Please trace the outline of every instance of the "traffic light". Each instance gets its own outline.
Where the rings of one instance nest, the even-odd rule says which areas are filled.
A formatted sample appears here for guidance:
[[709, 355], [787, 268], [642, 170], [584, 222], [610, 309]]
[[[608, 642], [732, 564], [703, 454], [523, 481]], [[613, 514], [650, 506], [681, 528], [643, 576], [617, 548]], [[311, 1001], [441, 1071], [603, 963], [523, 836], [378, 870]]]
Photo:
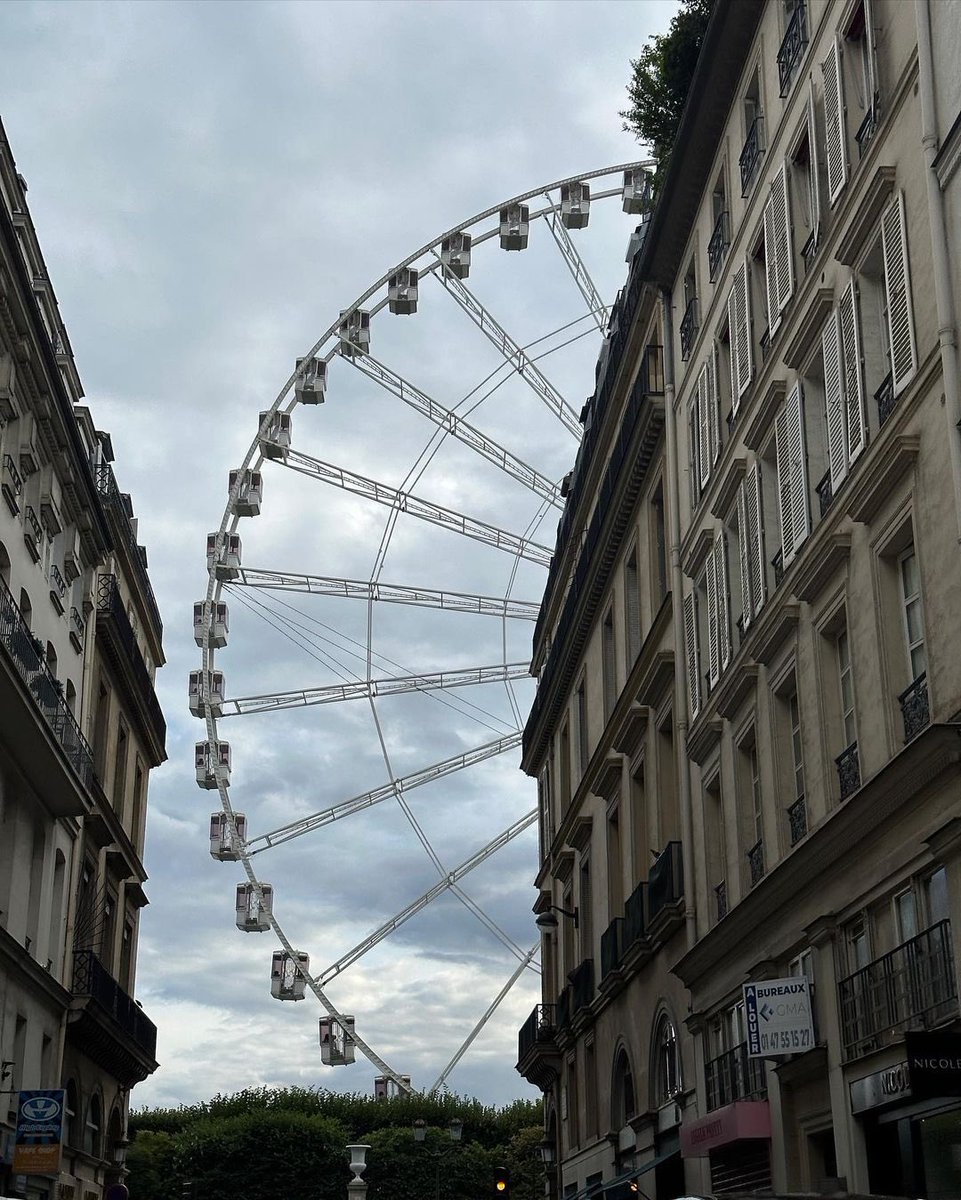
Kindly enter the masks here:
[[496, 1197], [500, 1197], [504, 1200], [508, 1200], [511, 1192], [511, 1171], [506, 1167], [495, 1167], [493, 1174], [493, 1192]]

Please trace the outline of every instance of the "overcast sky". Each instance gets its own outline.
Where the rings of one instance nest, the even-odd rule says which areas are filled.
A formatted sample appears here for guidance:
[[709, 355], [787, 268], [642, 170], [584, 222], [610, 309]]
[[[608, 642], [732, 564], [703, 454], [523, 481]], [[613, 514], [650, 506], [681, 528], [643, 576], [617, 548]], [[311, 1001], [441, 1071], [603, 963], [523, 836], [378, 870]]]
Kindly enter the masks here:
[[[394, 264], [479, 211], [552, 180], [644, 156], [618, 118], [633, 57], [650, 34], [667, 28], [674, 0], [540, 3], [154, 3], [8, 2], [0, 6], [0, 107], [95, 420], [112, 433], [119, 484], [132, 495], [164, 620], [167, 663], [157, 682], [168, 723], [168, 762], [151, 777], [146, 861], [151, 903], [142, 917], [137, 996], [158, 1026], [160, 1070], [133, 1093], [135, 1105], [177, 1104], [261, 1083], [369, 1091], [375, 1071], [366, 1060], [338, 1071], [319, 1066], [316, 1001], [281, 1005], [268, 995], [272, 934], [240, 934], [232, 920], [240, 865], [215, 863], [207, 853], [207, 821], [218, 797], [195, 787], [191, 754], [204, 728], [186, 712], [186, 675], [200, 663], [191, 635], [191, 605], [205, 593], [204, 534], [221, 524], [229, 469], [241, 461], [294, 364], [347, 307]], [[224, 719], [220, 732], [233, 746], [232, 801], [256, 835], [509, 733], [534, 694], [527, 680], [430, 696], [418, 695]], [[330, 997], [393, 1068], [429, 1088], [511, 973], [518, 960], [449, 892], [330, 984]], [[254, 859], [286, 933], [319, 972], [436, 882], [439, 874], [395, 799]], [[495, 373], [501, 360], [434, 279], [423, 280], [418, 315], [373, 319], [372, 354], [448, 407], [484, 398], [470, 420], [553, 480], [571, 468], [577, 445], [520, 380]], [[217, 658], [233, 697], [366, 677], [367, 609], [357, 602], [248, 590], [230, 595], [231, 640]], [[591, 390], [599, 338], [542, 222], [533, 225], [530, 250], [508, 256], [492, 242], [477, 248], [469, 285], [518, 341], [551, 351], [539, 364], [577, 411]], [[269, 463], [262, 516], [242, 523], [245, 566], [369, 579], [384, 535], [387, 509]], [[293, 412], [296, 450], [400, 488], [433, 429], [342, 360], [332, 363], [328, 404]], [[386, 605], [375, 608], [370, 639], [375, 678], [528, 659], [532, 625]], [[535, 805], [516, 751], [409, 793], [409, 806], [448, 872]], [[388, 541], [382, 581], [540, 600], [544, 569], [404, 516]], [[417, 495], [553, 547], [557, 514], [460, 445], [446, 440], [416, 486]], [[534, 1092], [514, 1071], [517, 1029], [539, 997], [539, 978], [528, 970], [448, 1080], [452, 1090], [498, 1104]], [[537, 839], [529, 831], [466, 878], [463, 889], [518, 946], [531, 948]], [[608, 303], [625, 277], [624, 250], [633, 223], [614, 200], [598, 205], [577, 243]]]

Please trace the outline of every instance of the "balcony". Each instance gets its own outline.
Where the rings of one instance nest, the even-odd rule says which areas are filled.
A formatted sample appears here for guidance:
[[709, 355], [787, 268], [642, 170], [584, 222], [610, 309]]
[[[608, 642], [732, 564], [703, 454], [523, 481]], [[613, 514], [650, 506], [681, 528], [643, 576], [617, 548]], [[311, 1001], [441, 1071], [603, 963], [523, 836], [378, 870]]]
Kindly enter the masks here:
[[625, 912], [622, 949], [625, 952], [644, 938], [646, 933], [645, 918], [647, 881], [639, 883], [625, 904]]
[[746, 197], [752, 186], [763, 149], [762, 133], [763, 129], [763, 116], [757, 116], [753, 122], [749, 131], [740, 155], [739, 161], [740, 175], [742, 190], [742, 197]]
[[611, 974], [618, 971], [621, 965], [625, 945], [624, 938], [624, 932], [625, 922], [624, 918], [614, 918], [601, 936], [601, 978], [602, 982]]
[[144, 600], [156, 628], [158, 640], [162, 634], [162, 623], [159, 610], [147, 572], [144, 551], [137, 543], [130, 521], [131, 513], [128, 508], [129, 498], [120, 493], [111, 467], [107, 463], [94, 467], [98, 491], [105, 504], [112, 527], [126, 549], [143, 593]]
[[76, 607], [71, 606], [69, 617], [69, 637], [74, 649], [77, 653], [82, 653], [86, 627], [86, 622]]
[[714, 887], [715, 905], [715, 919], [719, 922], [724, 919], [728, 912], [728, 903], [726, 885], [726, 881], [722, 881]]
[[755, 887], [764, 876], [765, 870], [763, 840], [758, 840], [755, 845], [751, 847], [747, 854], [750, 878], [750, 887]]
[[589, 958], [582, 961], [568, 976], [571, 987], [571, 1015], [576, 1014], [579, 1010], [590, 1006], [594, 997], [594, 960]]
[[648, 913], [649, 927], [653, 926], [662, 914], [675, 910], [675, 915], [680, 916], [680, 908], [684, 892], [681, 844], [678, 840], [667, 844], [652, 866], [648, 882]]
[[[88, 789], [93, 779], [93, 759], [91, 751], [62, 695], [62, 685], [43, 661], [41, 645], [33, 636], [5, 583], [0, 579], [0, 644], [6, 652], [5, 657], [13, 674], [0, 673], [0, 709], [4, 714], [5, 731], [9, 722], [12, 744], [21, 749], [29, 765], [34, 784], [58, 816], [79, 815], [87, 809], [76, 790], [76, 785]], [[43, 752], [41, 729], [47, 731], [62, 752], [76, 780], [75, 785], [63, 786], [63, 765]], [[8, 678], [12, 684], [18, 678], [33, 700], [25, 714], [23, 702], [8, 685]], [[29, 720], [20, 721], [22, 714]], [[42, 720], [38, 729], [37, 716]]]
[[0, 476], [3, 496], [12, 515], [16, 516], [20, 510], [20, 500], [23, 490], [23, 482], [19, 471], [11, 455], [5, 453], [2, 460], [2, 476]]
[[50, 588], [49, 592], [51, 602], [59, 615], [63, 615], [65, 610], [64, 601], [67, 586], [58, 567], [54, 563], [51, 567], [49, 576]]
[[791, 847], [798, 843], [807, 833], [806, 798], [802, 795], [787, 810], [789, 823], [790, 841]]
[[861, 780], [858, 749], [858, 745], [855, 741], [848, 747], [835, 759], [840, 785], [840, 797], [842, 801], [861, 787]]
[[926, 678], [926, 672], [922, 672], [898, 697], [903, 719], [905, 742], [909, 742], [927, 727], [930, 721], [929, 699]]
[[708, 246], [708, 255], [710, 275], [710, 282], [715, 282], [725, 255], [726, 251], [730, 244], [729, 213], [725, 211], [718, 215]]
[[800, 60], [808, 43], [805, 5], [803, 0], [799, 0], [795, 7], [777, 55], [778, 72], [779, 76], [780, 97], [785, 97], [789, 92], [795, 67]]
[[907, 1029], [929, 1029], [953, 1017], [958, 1010], [950, 921], [944, 919], [838, 983], [843, 1042], [846, 1058], [854, 1058], [873, 1051]]
[[125, 685], [135, 716], [153, 751], [156, 766], [166, 758], [165, 745], [166, 725], [150, 676], [122, 601], [115, 575], [101, 575], [98, 580], [97, 593], [97, 624], [98, 636], [104, 634], [103, 643]]
[[143, 1080], [156, 1069], [156, 1028], [133, 998], [129, 996], [92, 951], [84, 950], [75, 952], [73, 963], [72, 999], [68, 1020], [68, 1039], [128, 1088]]
[[694, 340], [699, 329], [697, 298], [693, 296], [688, 303], [680, 324], [680, 343], [682, 360], [687, 361], [690, 355]]
[[895, 407], [895, 398], [893, 384], [893, 376], [890, 371], [874, 394], [878, 410], [879, 424], [883, 425]]
[[42, 526], [33, 506], [28, 504], [24, 507], [24, 522], [23, 537], [24, 543], [34, 563], [38, 562], [43, 551], [44, 541], [44, 535]]
[[739, 1100], [757, 1100], [767, 1098], [764, 1060], [750, 1058], [747, 1053], [747, 1043], [745, 1042], [705, 1063], [705, 1078], [708, 1112]]

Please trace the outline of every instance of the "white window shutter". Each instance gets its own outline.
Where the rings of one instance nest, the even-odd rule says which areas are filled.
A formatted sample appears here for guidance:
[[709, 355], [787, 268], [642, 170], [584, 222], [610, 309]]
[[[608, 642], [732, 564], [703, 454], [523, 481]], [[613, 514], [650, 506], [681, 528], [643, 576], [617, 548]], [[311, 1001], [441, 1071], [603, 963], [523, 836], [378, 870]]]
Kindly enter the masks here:
[[737, 286], [736, 273], [727, 299], [731, 383], [732, 415], [737, 415], [740, 398], [738, 385], [739, 375], [738, 371], [737, 336], [737, 327], [738, 311], [736, 302]]
[[786, 402], [788, 413], [788, 433], [791, 468], [791, 492], [793, 513], [792, 524], [794, 539], [794, 553], [798, 550], [810, 533], [810, 510], [808, 499], [806, 449], [803, 415], [803, 393], [800, 380], [792, 390]]
[[726, 541], [724, 531], [720, 530], [716, 535], [714, 547], [717, 599], [719, 657], [721, 673], [728, 666], [731, 656], [731, 636], [729, 594]]
[[827, 441], [828, 455], [832, 492], [836, 492], [846, 478], [848, 467], [845, 427], [845, 412], [841, 368], [840, 332], [837, 311], [831, 311], [822, 333], [822, 349], [824, 373]]
[[810, 185], [810, 199], [812, 211], [812, 223], [815, 245], [819, 244], [820, 238], [820, 165], [818, 151], [818, 141], [815, 96], [813, 78], [811, 78], [807, 109]]
[[751, 569], [751, 539], [749, 531], [747, 512], [747, 483], [743, 480], [738, 488], [737, 499], [738, 529], [738, 543], [740, 568], [742, 606], [742, 627], [746, 631], [750, 624], [753, 615]]
[[720, 398], [718, 372], [718, 353], [716, 343], [712, 348], [708, 360], [708, 428], [712, 463], [717, 463], [721, 452], [720, 407]]
[[856, 284], [853, 278], [842, 294], [838, 310], [838, 323], [840, 332], [842, 376], [845, 400], [848, 461], [852, 464], [865, 448], [867, 441], [867, 421], [865, 400]]
[[747, 524], [751, 573], [751, 587], [752, 615], [756, 616], [762, 609], [766, 596], [766, 565], [760, 463], [756, 463], [745, 479], [746, 487], [745, 491]]
[[694, 719], [700, 710], [700, 694], [699, 657], [697, 634], [696, 601], [695, 595], [692, 591], [683, 599], [683, 619], [689, 695], [690, 716]]
[[775, 241], [775, 266], [779, 315], [783, 313], [794, 291], [794, 271], [788, 174], [788, 163], [784, 161], [772, 186], [771, 199], [773, 206]]
[[795, 537], [793, 523], [794, 517], [792, 484], [789, 406], [786, 402], [778, 412], [775, 423], [779, 508], [780, 514], [782, 562], [785, 569], [793, 558]]
[[707, 602], [707, 617], [709, 672], [709, 679], [711, 687], [717, 684], [720, 674], [718, 603], [718, 593], [715, 555], [713, 550], [707, 555], [705, 574]]
[[735, 274], [728, 300], [732, 371], [732, 409], [736, 413], [741, 399], [751, 383], [753, 371], [750, 320], [750, 309], [748, 264], [747, 259]]
[[688, 419], [690, 487], [691, 508], [692, 512], [696, 508], [700, 493], [699, 438], [700, 434], [698, 418], [698, 391], [696, 387], [690, 401]]
[[700, 487], [703, 491], [710, 479], [714, 458], [711, 447], [710, 422], [709, 366], [705, 362], [699, 374], [696, 388], [698, 412]]
[[903, 192], [899, 193], [882, 214], [882, 240], [890, 342], [893, 390], [897, 396], [913, 377], [917, 369], [917, 355], [911, 308], [909, 266], [906, 241], [906, 224]]
[[836, 40], [823, 64], [826, 147], [829, 201], [832, 207], [846, 184], [848, 176], [848, 166], [845, 125], [845, 112], [840, 43]]
[[780, 309], [778, 299], [778, 292], [775, 243], [776, 237], [773, 190], [766, 203], [763, 216], [765, 259], [765, 275], [768, 323], [768, 328], [772, 339], [780, 323]]

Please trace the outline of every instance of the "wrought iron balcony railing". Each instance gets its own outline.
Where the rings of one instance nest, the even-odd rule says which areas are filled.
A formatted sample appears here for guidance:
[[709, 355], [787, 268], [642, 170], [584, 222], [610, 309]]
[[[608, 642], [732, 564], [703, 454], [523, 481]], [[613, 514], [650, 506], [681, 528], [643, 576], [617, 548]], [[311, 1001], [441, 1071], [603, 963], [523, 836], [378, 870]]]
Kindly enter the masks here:
[[748, 851], [747, 855], [750, 877], [750, 882], [752, 889], [764, 877], [765, 869], [763, 839], [759, 839]]
[[571, 987], [571, 1010], [574, 1014], [580, 1009], [590, 1005], [594, 997], [594, 961], [591, 957], [582, 961], [569, 975]]
[[805, 5], [803, 0], [799, 0], [796, 4], [780, 47], [777, 57], [780, 91], [780, 97], [785, 97], [790, 89], [791, 81], [795, 66], [799, 61], [808, 42], [807, 33]]
[[130, 521], [130, 516], [124, 496], [120, 492], [111, 467], [107, 463], [95, 466], [95, 474], [99, 493], [113, 519], [114, 528], [120, 535], [125, 543], [143, 592], [146, 603], [156, 627], [159, 637], [162, 633], [162, 622], [154, 593], [147, 572], [142, 548], [138, 545]]
[[555, 1006], [551, 1004], [537, 1004], [530, 1015], [521, 1027], [518, 1034], [518, 1061], [521, 1061], [538, 1042], [547, 1041], [553, 1038], [556, 1028]]
[[626, 950], [644, 937], [646, 930], [645, 918], [647, 882], [643, 880], [635, 889], [625, 904], [625, 912], [623, 936], [623, 949]]
[[751, 1058], [747, 1055], [747, 1043], [743, 1042], [729, 1051], [724, 1052], [705, 1064], [705, 1079], [707, 1098], [707, 1109], [711, 1111], [738, 1100], [763, 1099], [767, 1095], [764, 1060]]
[[681, 356], [684, 361], [689, 358], [695, 337], [699, 327], [697, 298], [693, 296], [688, 303], [680, 324], [680, 334]]
[[787, 809], [790, 835], [790, 844], [793, 846], [805, 836], [807, 832], [806, 798], [802, 795]]
[[946, 919], [930, 927], [838, 983], [843, 1042], [847, 1058], [852, 1058], [867, 1053], [881, 1045], [882, 1035], [907, 1029], [927, 1029], [939, 1024], [956, 1013], [958, 1006], [950, 921]]
[[753, 122], [747, 136], [739, 158], [740, 175], [742, 190], [742, 198], [748, 194], [754, 179], [763, 149], [763, 117], [758, 115]]
[[726, 210], [718, 215], [708, 246], [708, 255], [711, 283], [716, 280], [727, 249], [730, 244], [729, 214]]
[[93, 755], [62, 695], [62, 686], [43, 660], [41, 645], [33, 636], [5, 582], [0, 578], [0, 641], [10, 656], [15, 668], [27, 686], [54, 737], [60, 745], [77, 777], [88, 788], [93, 778]]
[[624, 918], [614, 918], [601, 936], [601, 976], [602, 980], [620, 967], [623, 955], [624, 943]]
[[883, 425], [895, 407], [895, 400], [893, 384], [893, 375], [889, 372], [875, 393], [875, 398], [878, 408], [879, 424]]
[[680, 841], [671, 841], [656, 859], [650, 871], [647, 890], [649, 924], [653, 923], [661, 911], [680, 900], [684, 893], [683, 867]]
[[842, 752], [835, 760], [839, 778], [840, 788], [840, 798], [844, 800], [861, 786], [860, 766], [859, 762], [858, 743], [855, 741]]
[[161, 743], [165, 741], [166, 723], [151, 678], [120, 595], [116, 577], [112, 575], [102, 575], [98, 578], [97, 593], [97, 604], [98, 620], [101, 614], [109, 619], [114, 632], [125, 652], [125, 660], [132, 671], [138, 699], [144, 708]]
[[902, 713], [904, 728], [904, 742], [910, 741], [926, 728], [930, 722], [930, 714], [926, 672], [922, 672], [898, 698]]
[[74, 956], [72, 993], [76, 996], [90, 996], [151, 1059], [155, 1058], [157, 1029], [133, 998], [129, 996], [91, 950], [77, 951]]

